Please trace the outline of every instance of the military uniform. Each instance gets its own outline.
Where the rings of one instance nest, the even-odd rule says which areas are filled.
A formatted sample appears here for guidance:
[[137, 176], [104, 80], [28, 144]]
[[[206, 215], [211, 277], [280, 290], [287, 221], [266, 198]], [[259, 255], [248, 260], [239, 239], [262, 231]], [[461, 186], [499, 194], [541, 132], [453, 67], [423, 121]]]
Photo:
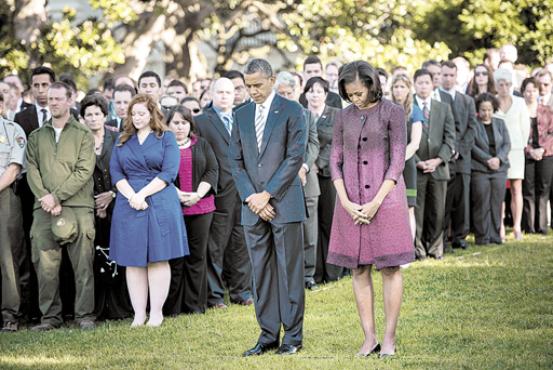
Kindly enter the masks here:
[[[23, 225], [20, 199], [14, 192], [11, 183], [5, 188], [0, 190], [0, 264], [2, 287], [2, 303], [1, 307], [4, 330], [17, 330], [18, 320], [20, 313], [21, 296], [18, 260], [25, 251]], [[24, 168], [25, 149], [27, 141], [23, 130], [17, 123], [0, 118], [0, 179], [9, 166], [14, 164]]]
[[[95, 165], [94, 140], [90, 130], [71, 116], [62, 131], [58, 143], [51, 120], [46, 122], [42, 127], [32, 132], [27, 147], [27, 160], [28, 164], [27, 179], [30, 187], [37, 200], [34, 205], [33, 222], [31, 229], [32, 259], [37, 273], [39, 288], [39, 304], [42, 315], [41, 323], [56, 327], [62, 324], [62, 305], [59, 292], [59, 273], [62, 256], [62, 247], [66, 247], [74, 271], [76, 288], [75, 307], [75, 320], [80, 321], [94, 319], [94, 287], [93, 266], [94, 248], [93, 243], [95, 234], [94, 225], [93, 173]], [[63, 242], [52, 228], [52, 222], [58, 223], [58, 219], [43, 210], [38, 199], [50, 193], [64, 208], [71, 207], [73, 221], [76, 225], [76, 234]]]

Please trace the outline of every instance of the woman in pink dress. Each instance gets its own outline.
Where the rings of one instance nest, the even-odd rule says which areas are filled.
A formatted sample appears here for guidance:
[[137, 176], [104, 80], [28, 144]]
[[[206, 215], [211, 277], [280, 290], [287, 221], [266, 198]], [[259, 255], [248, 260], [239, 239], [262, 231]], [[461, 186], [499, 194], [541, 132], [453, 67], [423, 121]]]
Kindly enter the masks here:
[[[395, 352], [395, 334], [402, 298], [402, 278], [399, 266], [413, 261], [415, 256], [412, 236], [410, 231], [405, 184], [402, 176], [406, 150], [406, 135], [404, 111], [400, 106], [382, 98], [382, 92], [377, 72], [367, 62], [357, 61], [346, 65], [340, 70], [339, 85], [340, 96], [353, 104], [336, 114], [330, 164], [331, 175], [339, 199], [335, 208], [327, 262], [352, 269], [353, 277], [353, 289], [365, 338], [358, 355], [365, 356], [380, 352], [381, 357], [392, 356]], [[375, 329], [372, 276], [372, 265], [382, 272], [385, 319], [386, 324], [382, 346], [377, 341]]]

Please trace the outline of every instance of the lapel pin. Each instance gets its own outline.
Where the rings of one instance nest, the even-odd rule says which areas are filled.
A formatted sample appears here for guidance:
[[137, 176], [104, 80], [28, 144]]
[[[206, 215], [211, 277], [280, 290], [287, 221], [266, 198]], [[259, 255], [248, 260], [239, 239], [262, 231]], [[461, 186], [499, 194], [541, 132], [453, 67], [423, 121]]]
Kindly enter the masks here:
[[275, 110], [274, 113], [277, 114], [280, 112], [277, 110]]

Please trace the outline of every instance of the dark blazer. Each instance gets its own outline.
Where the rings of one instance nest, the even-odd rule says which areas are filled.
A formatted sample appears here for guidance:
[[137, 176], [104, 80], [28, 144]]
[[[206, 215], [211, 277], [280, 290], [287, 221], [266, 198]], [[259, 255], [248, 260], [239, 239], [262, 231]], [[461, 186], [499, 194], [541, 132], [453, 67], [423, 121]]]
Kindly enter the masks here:
[[[205, 182], [210, 184], [211, 188], [208, 194], [212, 193], [216, 195], [217, 191], [218, 175], [219, 169], [216, 156], [210, 145], [206, 140], [201, 137], [196, 137], [196, 141], [192, 148], [192, 191], [196, 190], [201, 182]], [[181, 189], [178, 175], [175, 183], [178, 188]]]
[[[339, 95], [329, 90], [325, 103], [328, 106], [334, 107], [338, 109], [342, 109], [342, 101]], [[299, 101], [306, 109], [308, 104], [308, 103], [304, 93], [303, 92], [300, 96]]]
[[[256, 105], [253, 101], [234, 112], [234, 122], [229, 151], [232, 173], [240, 197], [243, 203], [251, 194], [266, 191], [271, 194], [270, 204], [275, 208], [276, 216], [271, 222], [277, 224], [305, 221], [306, 214], [303, 190], [298, 176], [298, 172], [303, 162], [308, 134], [302, 107], [297, 103], [284, 98], [276, 94], [268, 113], [261, 147], [258, 151], [255, 129], [255, 115]], [[247, 205], [242, 204], [242, 225], [254, 225], [259, 221], [259, 217], [251, 211]]]
[[440, 96], [444, 103], [443, 95], [447, 96], [451, 102], [451, 107], [455, 122], [456, 136], [455, 151], [460, 154], [456, 161], [454, 170], [459, 173], [471, 174], [471, 151], [474, 141], [474, 127], [476, 124], [476, 114], [474, 100], [469, 96], [456, 91], [455, 98], [453, 101], [450, 94], [444, 91], [440, 90]]
[[319, 170], [319, 176], [327, 178], [331, 177], [329, 165], [335, 117], [339, 109], [326, 105], [322, 115], [319, 118], [317, 122], [317, 127], [319, 139], [320, 149], [319, 155], [316, 161], [316, 164]]
[[96, 162], [93, 175], [94, 185], [94, 193], [97, 194], [111, 190], [115, 192], [116, 188], [112, 185], [109, 167], [112, 150], [118, 138], [119, 134], [104, 128], [104, 141], [101, 154], [96, 156]]
[[19, 112], [17, 113], [21, 112], [26, 109], [34, 105], [35, 104], [27, 103], [26, 101], [22, 100], [22, 101], [19, 108], [20, 108]]
[[317, 128], [317, 123], [314, 117], [310, 111], [304, 108], [304, 112], [306, 115], [306, 122], [308, 126], [308, 138], [305, 156], [304, 157], [304, 163], [308, 166], [309, 170], [306, 175], [307, 182], [304, 188], [305, 197], [314, 197], [320, 195], [320, 189], [317, 174], [316, 172], [311, 170], [315, 162], [319, 155], [319, 144]]
[[496, 157], [500, 159], [501, 164], [499, 169], [495, 171], [488, 168], [486, 161], [492, 158], [489, 149], [489, 140], [483, 123], [477, 121], [474, 130], [474, 144], [472, 150], [472, 171], [490, 174], [502, 172], [506, 172], [509, 167], [508, 155], [511, 147], [509, 134], [504, 121], [493, 116], [492, 121], [493, 131], [496, 149]]
[[[448, 162], [452, 155], [455, 145], [455, 125], [453, 115], [450, 106], [445, 103], [432, 99], [431, 104], [428, 129], [423, 126], [423, 138], [415, 155], [415, 161], [417, 162], [439, 157], [444, 162], [430, 175], [437, 180], [448, 180], [450, 176]], [[414, 105], [421, 109], [418, 105], [416, 98], [414, 96]]]
[[36, 105], [31, 105], [31, 106], [15, 115], [14, 120], [17, 123], [22, 127], [25, 132], [27, 139], [31, 132], [38, 128], [39, 128], [39, 124], [37, 112]]
[[[218, 163], [218, 171], [217, 196], [222, 197], [232, 192], [235, 188], [234, 181], [232, 177], [231, 168], [228, 155], [230, 139], [230, 135], [213, 107], [205, 108], [201, 115], [194, 117], [197, 134], [209, 143]], [[237, 126], [235, 121], [232, 126]]]
[[105, 126], [107, 126], [109, 130], [118, 132], [122, 132], [123, 130], [124, 122], [122, 121], [120, 126], [118, 130], [117, 128], [118, 124], [118, 121], [115, 117], [114, 119], [108, 120], [105, 124]]

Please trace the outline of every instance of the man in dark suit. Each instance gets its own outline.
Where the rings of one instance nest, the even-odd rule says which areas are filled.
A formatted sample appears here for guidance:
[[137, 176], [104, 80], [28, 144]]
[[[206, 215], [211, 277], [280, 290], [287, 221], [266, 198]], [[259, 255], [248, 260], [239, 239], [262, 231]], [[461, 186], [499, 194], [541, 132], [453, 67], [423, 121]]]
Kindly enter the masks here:
[[248, 95], [243, 74], [237, 70], [229, 70], [222, 76], [231, 80], [234, 86], [234, 109], [237, 109], [242, 106], [250, 102], [251, 100]]
[[[21, 256], [20, 265], [20, 277], [22, 297], [22, 311], [30, 319], [36, 319], [41, 316], [38, 307], [38, 289], [36, 275], [31, 262], [31, 250], [30, 231], [33, 220], [33, 215], [34, 195], [28, 185], [26, 174], [24, 174], [18, 182], [18, 192], [21, 198], [22, 207], [23, 223], [26, 245], [26, 253]], [[16, 114], [14, 119], [23, 129], [28, 139], [31, 132], [40, 127], [52, 117], [48, 105], [48, 90], [50, 86], [55, 80], [55, 74], [53, 70], [44, 66], [40, 66], [32, 70], [31, 75], [31, 91], [35, 101], [35, 104]]]
[[419, 148], [415, 155], [415, 160], [417, 164], [417, 205], [415, 213], [416, 219], [416, 238], [415, 243], [416, 255], [419, 260], [430, 256], [440, 260], [443, 256], [443, 222], [445, 207], [447, 184], [449, 177], [449, 170], [448, 163], [452, 155], [455, 143], [455, 126], [452, 112], [449, 106], [431, 98], [433, 89], [432, 76], [429, 71], [420, 68], [414, 75], [415, 96], [414, 101], [414, 109], [421, 109], [423, 116], [423, 131]]
[[[309, 78], [317, 76], [323, 78], [323, 69], [321, 60], [316, 56], [311, 55], [307, 57], [304, 62], [303, 67], [304, 82], [308, 82]], [[342, 110], [342, 101], [339, 95], [331, 91], [328, 92], [325, 104], [329, 106], [335, 107]], [[302, 93], [298, 101], [307, 109], [307, 101], [305, 96], [306, 95]]]
[[216, 209], [209, 234], [207, 259], [208, 295], [208, 307], [225, 308], [224, 299], [224, 281], [226, 280], [231, 302], [250, 306], [253, 302], [251, 291], [251, 266], [244, 238], [244, 230], [240, 223], [241, 202], [231, 172], [231, 167], [228, 156], [229, 144], [233, 121], [232, 109], [234, 97], [234, 85], [228, 78], [221, 78], [214, 83], [212, 89], [213, 102], [203, 113], [195, 118], [198, 134], [209, 142], [216, 155], [219, 167], [218, 185], [215, 200]]
[[[307, 138], [307, 128], [303, 111], [300, 105], [277, 95], [273, 89], [275, 78], [270, 64], [264, 59], [252, 59], [245, 67], [246, 86], [253, 101], [236, 111], [229, 153], [233, 177], [242, 202], [242, 221], [254, 276], [254, 302], [256, 314], [261, 331], [257, 344], [243, 354], [246, 356], [259, 355], [278, 347], [277, 353], [284, 355], [294, 354], [302, 347], [305, 296], [304, 289], [304, 269], [302, 224], [306, 216], [304, 195], [298, 173], [304, 161]], [[280, 346], [280, 328], [284, 326], [284, 336]]]
[[444, 94], [451, 99], [451, 106], [455, 121], [456, 139], [454, 151], [449, 166], [451, 178], [448, 183], [444, 224], [445, 240], [451, 240], [453, 248], [468, 248], [465, 239], [470, 230], [470, 198], [471, 164], [471, 151], [474, 141], [474, 129], [476, 122], [476, 113], [473, 98], [456, 90], [457, 72], [457, 66], [451, 61], [442, 62], [441, 73], [441, 84], [440, 94]]
[[105, 125], [109, 129], [113, 131], [119, 132], [123, 131], [124, 123], [123, 122], [127, 115], [127, 110], [130, 102], [136, 93], [136, 91], [134, 87], [125, 84], [121, 84], [116, 86], [113, 90], [112, 97], [112, 101], [115, 108], [115, 112], [117, 117], [107, 121]]
[[[315, 273], [317, 258], [318, 228], [318, 205], [319, 197], [321, 193], [316, 170], [310, 170], [314, 167], [315, 161], [319, 155], [319, 144], [317, 126], [317, 122], [313, 114], [308, 110], [304, 108], [304, 112], [306, 116], [306, 121], [308, 125], [308, 138], [304, 162], [298, 174], [303, 185], [306, 202], [308, 216], [303, 225], [304, 237], [304, 255], [305, 261], [304, 265], [305, 271], [304, 281], [306, 289], [313, 290], [318, 289], [315, 279]], [[278, 74], [276, 80], [275, 89], [278, 94], [290, 100], [297, 101], [299, 97], [297, 86], [296, 78], [289, 72], [283, 71]]]

